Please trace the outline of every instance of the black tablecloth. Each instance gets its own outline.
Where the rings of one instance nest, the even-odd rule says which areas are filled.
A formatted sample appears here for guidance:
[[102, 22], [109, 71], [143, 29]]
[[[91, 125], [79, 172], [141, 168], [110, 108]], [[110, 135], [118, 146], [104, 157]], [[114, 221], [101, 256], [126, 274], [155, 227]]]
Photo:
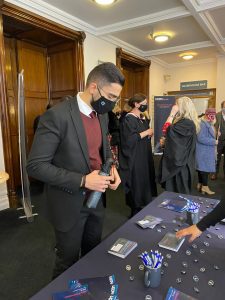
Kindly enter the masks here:
[[[147, 294], [151, 295], [154, 300], [159, 300], [164, 299], [169, 287], [172, 286], [198, 299], [210, 300], [213, 299], [220, 300], [225, 300], [225, 226], [221, 224], [211, 228], [205, 232], [190, 245], [187, 238], [177, 253], [158, 247], [158, 243], [168, 231], [172, 232], [188, 225], [179, 221], [180, 217], [186, 217], [185, 213], [177, 213], [158, 206], [163, 200], [176, 197], [179, 195], [169, 192], [164, 192], [151, 203], [107, 238], [99, 245], [60, 276], [31, 298], [33, 300], [51, 299], [53, 293], [68, 289], [68, 281], [71, 279], [77, 279], [104, 276], [114, 274], [119, 285], [119, 300], [135, 300], [144, 299]], [[168, 262], [168, 267], [163, 267], [164, 273], [162, 276], [161, 285], [157, 288], [145, 288], [143, 282], [144, 271], [140, 271], [138, 267], [142, 263], [138, 255], [145, 251], [150, 251], [151, 249], [160, 251], [164, 256], [164, 262]], [[124, 259], [108, 254], [107, 251], [120, 236], [139, 243], [133, 252]], [[163, 218], [163, 222], [152, 229], [143, 229], [136, 224], [136, 221], [140, 220], [148, 214]], [[219, 201], [201, 197], [187, 196], [188, 198], [201, 203], [200, 215], [204, 217]], [[194, 274], [198, 276], [199, 282], [196, 283], [193, 279]], [[213, 280], [215, 284], [212, 286], [207, 285], [209, 280]], [[126, 271], [126, 264], [132, 267], [131, 271]], [[181, 263], [187, 261], [188, 267], [184, 268]], [[166, 258], [167, 253], [171, 253], [171, 259]], [[199, 289], [198, 295], [194, 290], [194, 286]], [[203, 267], [207, 270], [203, 273], [199, 270]], [[134, 275], [134, 280], [130, 282], [129, 277]], [[205, 253], [201, 254], [199, 249], [204, 249]], [[187, 249], [191, 251], [191, 255], [186, 254]], [[177, 278], [181, 278], [181, 283], [176, 282]], [[185, 275], [181, 274], [182, 269], [186, 271]], [[192, 247], [193, 243], [197, 245], [197, 249]], [[218, 235], [223, 235], [223, 239], [219, 239]], [[218, 266], [219, 270], [214, 269], [214, 265]], [[212, 238], [206, 237], [209, 232]], [[204, 242], [208, 242], [209, 246], [205, 246]], [[165, 230], [160, 226], [166, 225]], [[193, 261], [198, 258], [198, 263]]]

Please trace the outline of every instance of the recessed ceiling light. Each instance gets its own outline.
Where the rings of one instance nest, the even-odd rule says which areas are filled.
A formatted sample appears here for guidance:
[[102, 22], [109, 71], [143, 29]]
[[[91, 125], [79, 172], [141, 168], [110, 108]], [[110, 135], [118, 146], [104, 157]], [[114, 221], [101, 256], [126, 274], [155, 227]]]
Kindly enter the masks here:
[[191, 55], [185, 55], [181, 57], [185, 60], [189, 60], [193, 58], [194, 56], [190, 54]]
[[163, 34], [159, 34], [161, 35], [154, 35], [154, 40], [157, 42], [164, 42], [168, 40], [169, 39], [169, 35]]
[[192, 52], [188, 52], [186, 53], [181, 53], [179, 56], [185, 60], [190, 60], [194, 58], [195, 55], [196, 57], [197, 53]]
[[94, 0], [94, 2], [98, 3], [96, 4], [104, 5], [108, 5], [112, 4], [118, 0]]

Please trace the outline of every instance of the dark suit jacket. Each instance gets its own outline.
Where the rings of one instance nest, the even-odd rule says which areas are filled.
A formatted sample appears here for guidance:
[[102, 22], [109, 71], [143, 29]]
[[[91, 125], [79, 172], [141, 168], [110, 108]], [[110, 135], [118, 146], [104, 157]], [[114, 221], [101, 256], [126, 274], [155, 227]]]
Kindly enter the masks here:
[[220, 126], [220, 132], [221, 134], [218, 139], [220, 140], [218, 141], [225, 141], [225, 121], [223, 120], [222, 111], [221, 111], [217, 113], [216, 116], [216, 120], [215, 127], [218, 134], [218, 130]]
[[[46, 183], [47, 203], [48, 215], [54, 227], [61, 231], [67, 231], [74, 226], [77, 220], [85, 198], [86, 190], [80, 187], [82, 176], [91, 172], [86, 137], [76, 97], [74, 97], [55, 106], [42, 115], [36, 132], [31, 150], [28, 158], [27, 169], [29, 176]], [[109, 146], [107, 136], [108, 132], [108, 123], [107, 115], [99, 115], [99, 119], [102, 132], [102, 159], [104, 163], [107, 158], [112, 156]]]

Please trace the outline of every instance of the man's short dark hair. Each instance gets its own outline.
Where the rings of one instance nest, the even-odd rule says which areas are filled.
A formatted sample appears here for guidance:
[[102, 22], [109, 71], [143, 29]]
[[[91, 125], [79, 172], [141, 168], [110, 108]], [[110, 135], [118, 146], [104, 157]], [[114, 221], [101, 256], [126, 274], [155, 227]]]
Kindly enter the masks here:
[[221, 109], [224, 107], [225, 103], [225, 101], [222, 101], [221, 104]]
[[123, 86], [125, 82], [125, 78], [124, 76], [118, 67], [114, 64], [110, 62], [108, 62], [100, 64], [93, 69], [89, 74], [87, 79], [86, 86], [89, 86], [91, 82], [95, 82], [99, 85], [102, 86], [113, 83], [117, 83], [122, 86]]

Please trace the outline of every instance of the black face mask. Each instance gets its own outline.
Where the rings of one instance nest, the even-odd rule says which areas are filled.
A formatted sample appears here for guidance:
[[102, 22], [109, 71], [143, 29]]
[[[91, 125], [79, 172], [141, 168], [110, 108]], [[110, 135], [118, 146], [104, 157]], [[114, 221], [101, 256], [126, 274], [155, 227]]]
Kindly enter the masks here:
[[146, 103], [145, 105], [141, 105], [138, 109], [142, 112], [145, 112], [147, 110], [148, 106]]
[[113, 110], [115, 106], [116, 102], [111, 101], [102, 96], [97, 100], [95, 102], [93, 98], [91, 104], [94, 110], [99, 114], [101, 114], [108, 113], [108, 112]]

